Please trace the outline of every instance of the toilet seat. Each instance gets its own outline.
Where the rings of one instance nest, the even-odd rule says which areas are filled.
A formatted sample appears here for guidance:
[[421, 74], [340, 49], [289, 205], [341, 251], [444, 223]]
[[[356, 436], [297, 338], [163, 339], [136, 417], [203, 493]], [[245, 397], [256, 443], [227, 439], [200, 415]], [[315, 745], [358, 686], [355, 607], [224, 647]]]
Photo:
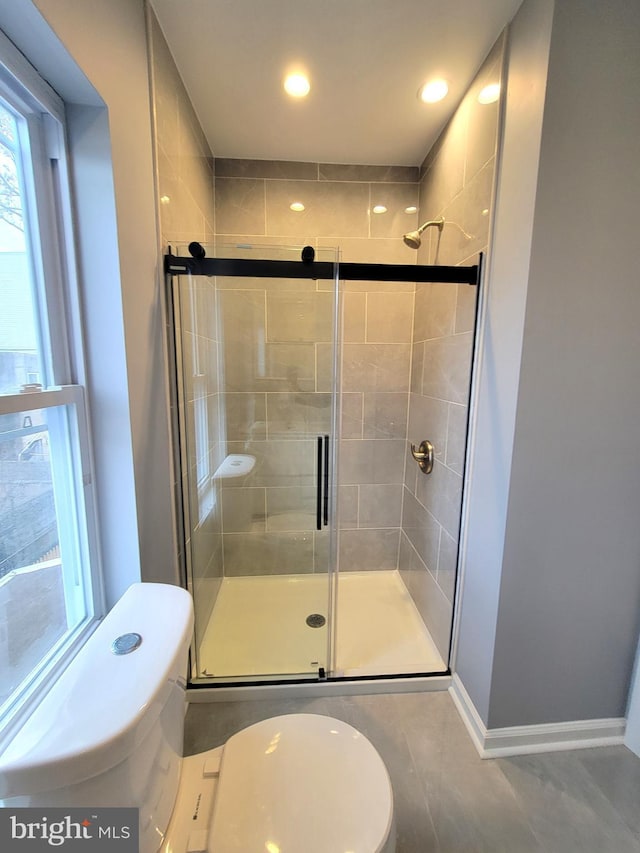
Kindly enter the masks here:
[[[366, 737], [346, 723], [329, 717], [311, 714], [295, 714], [271, 718], [252, 725], [231, 737], [223, 747], [189, 758], [185, 762], [198, 761], [201, 791], [192, 785], [187, 798], [180, 797], [175, 809], [190, 816], [186, 846], [176, 843], [176, 831], [170, 825], [163, 851], [183, 849], [187, 853], [316, 853], [391, 853], [395, 848], [392, 789], [385, 764]], [[194, 803], [199, 809], [198, 830], [193, 822]], [[214, 789], [209, 795], [202, 787], [202, 782], [210, 785], [214, 778]], [[180, 822], [181, 815], [175, 813], [171, 823]]]

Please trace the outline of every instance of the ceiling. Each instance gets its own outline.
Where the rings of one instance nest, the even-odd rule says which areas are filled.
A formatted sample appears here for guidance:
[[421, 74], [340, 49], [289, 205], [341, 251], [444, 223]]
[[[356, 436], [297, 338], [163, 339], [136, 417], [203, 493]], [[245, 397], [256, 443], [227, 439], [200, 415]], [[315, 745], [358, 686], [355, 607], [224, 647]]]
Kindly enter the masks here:
[[[464, 93], [496, 39], [520, 6], [520, 0], [293, 0], [151, 0], [153, 6], [214, 155], [220, 157], [382, 165], [419, 165]], [[305, 99], [293, 100], [285, 94], [281, 85], [286, 72], [296, 67], [307, 71], [312, 89]], [[421, 84], [434, 76], [447, 79], [450, 92], [445, 100], [433, 105], [421, 103], [416, 95]]]

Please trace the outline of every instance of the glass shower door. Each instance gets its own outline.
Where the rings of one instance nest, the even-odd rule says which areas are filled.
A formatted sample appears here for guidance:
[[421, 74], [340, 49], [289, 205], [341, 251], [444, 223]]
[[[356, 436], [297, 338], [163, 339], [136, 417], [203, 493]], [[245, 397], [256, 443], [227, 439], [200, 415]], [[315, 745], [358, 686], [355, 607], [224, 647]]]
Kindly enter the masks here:
[[[194, 598], [196, 625], [192, 675], [197, 679], [232, 681], [321, 676], [329, 667], [331, 553], [335, 548], [330, 527], [329, 489], [333, 487], [332, 454], [335, 415], [334, 342], [336, 287], [329, 281], [184, 275], [173, 277], [176, 334], [177, 390], [183, 476], [185, 551], [188, 582]], [[269, 251], [273, 259], [299, 259], [300, 253], [282, 249]], [[233, 249], [217, 248], [219, 257], [231, 257]]]

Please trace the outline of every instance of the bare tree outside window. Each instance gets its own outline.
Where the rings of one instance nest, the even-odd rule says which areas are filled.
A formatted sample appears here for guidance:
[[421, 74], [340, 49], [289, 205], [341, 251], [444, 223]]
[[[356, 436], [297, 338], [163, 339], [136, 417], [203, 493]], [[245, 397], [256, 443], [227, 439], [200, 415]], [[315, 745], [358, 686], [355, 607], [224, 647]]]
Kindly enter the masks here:
[[17, 173], [17, 166], [15, 149], [16, 139], [15, 121], [9, 112], [0, 105], [0, 219], [20, 231], [24, 230], [22, 203]]

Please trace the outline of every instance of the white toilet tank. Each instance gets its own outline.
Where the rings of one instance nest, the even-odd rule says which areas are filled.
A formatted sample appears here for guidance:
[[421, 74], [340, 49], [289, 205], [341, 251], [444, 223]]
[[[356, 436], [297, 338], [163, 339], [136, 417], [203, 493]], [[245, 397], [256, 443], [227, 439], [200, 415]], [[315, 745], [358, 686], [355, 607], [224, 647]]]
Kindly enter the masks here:
[[[159, 849], [172, 812], [180, 777], [185, 706], [185, 668], [193, 624], [192, 598], [185, 590], [171, 585], [146, 583], [132, 585], [108, 615], [103, 620], [0, 757], [0, 799], [5, 806], [124, 806], [140, 808], [140, 853], [154, 853]], [[141, 637], [123, 640], [120, 646], [138, 645], [129, 653], [115, 654], [112, 645], [118, 638], [133, 634]]]

